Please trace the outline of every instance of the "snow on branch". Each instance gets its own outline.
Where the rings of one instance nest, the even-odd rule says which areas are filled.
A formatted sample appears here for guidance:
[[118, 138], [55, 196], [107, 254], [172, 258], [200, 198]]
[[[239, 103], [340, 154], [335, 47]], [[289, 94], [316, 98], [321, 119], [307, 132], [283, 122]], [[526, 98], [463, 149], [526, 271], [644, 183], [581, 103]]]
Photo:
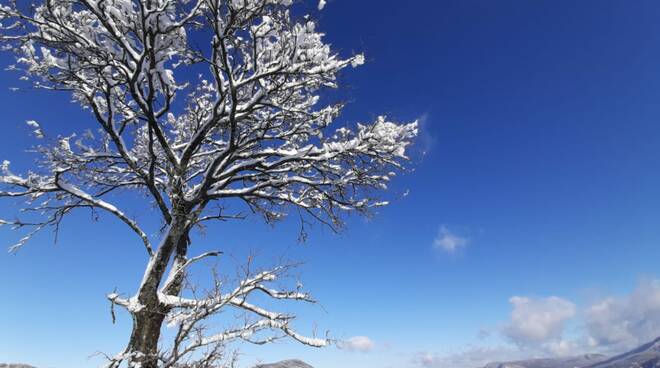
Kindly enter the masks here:
[[83, 208], [100, 209], [114, 216], [129, 226], [140, 238], [149, 254], [153, 255], [153, 251], [147, 236], [136, 223], [115, 206], [101, 199], [97, 198], [62, 180], [61, 177], [67, 170], [56, 170], [53, 176], [47, 175], [40, 175], [30, 172], [26, 178], [13, 174], [10, 170], [8, 161], [4, 161], [0, 169], [0, 184], [11, 189], [4, 191], [0, 191], [0, 197], [24, 197], [30, 206], [25, 208], [23, 212], [38, 212], [44, 214], [48, 214], [45, 219], [34, 222], [18, 219], [12, 221], [0, 220], [0, 224], [10, 224], [15, 228], [30, 227], [34, 229], [24, 237], [15, 245], [10, 248], [11, 252], [16, 251], [38, 232], [48, 226], [58, 227], [61, 220], [68, 212], [75, 208]]
[[[342, 225], [342, 211], [357, 211], [365, 214], [385, 202], [377, 198], [377, 192], [386, 188], [388, 182], [407, 160], [405, 151], [417, 134], [416, 123], [400, 124], [381, 116], [372, 123], [333, 127], [343, 105], [319, 103], [322, 88], [337, 88], [337, 75], [343, 68], [364, 64], [363, 54], [344, 58], [333, 52], [311, 19], [292, 19], [289, 11], [290, 1], [262, 0], [237, 1], [51, 0], [26, 8], [7, 0], [0, 2], [0, 38], [18, 57], [10, 69], [19, 70], [37, 88], [69, 91], [75, 100], [90, 113], [97, 127], [59, 140], [54, 147], [41, 149], [43, 167], [52, 172], [64, 167], [75, 173], [74, 186], [85, 192], [112, 191], [118, 187], [145, 191], [162, 214], [163, 221], [170, 224], [176, 207], [198, 212], [194, 222], [214, 219], [204, 213], [209, 203], [236, 197], [268, 221], [280, 220], [293, 207], [334, 228]], [[200, 74], [197, 84], [184, 80], [189, 66], [205, 63], [209, 72]], [[210, 31], [207, 37], [194, 30], [202, 28]], [[122, 220], [135, 231], [134, 223]]]
[[[302, 226], [314, 220], [339, 231], [348, 212], [368, 216], [388, 202], [381, 197], [394, 176], [407, 170], [409, 148], [417, 136], [417, 122], [401, 122], [383, 115], [369, 122], [339, 123], [344, 105], [321, 98], [328, 89], [339, 88], [339, 74], [366, 62], [363, 54], [341, 56], [330, 47], [316, 22], [309, 16], [298, 17], [292, 0], [0, 0], [0, 41], [3, 50], [15, 54], [15, 62], [8, 67], [34, 88], [67, 93], [89, 116], [83, 129], [51, 139], [37, 122], [28, 119], [28, 126], [38, 142], [32, 151], [37, 157], [37, 165], [21, 175], [12, 173], [6, 160], [0, 174], [0, 197], [21, 202], [21, 218], [0, 220], [0, 224], [26, 231], [13, 249], [19, 249], [38, 232], [50, 227], [59, 228], [62, 219], [80, 208], [112, 214], [138, 237], [150, 256], [138, 292], [130, 298], [109, 295], [112, 305], [123, 306], [136, 318], [131, 343], [109, 366], [118, 367], [124, 359], [133, 365], [153, 368], [160, 325], [164, 314], [180, 327], [177, 339], [165, 366], [185, 367], [180, 359], [188, 347], [208, 348], [206, 366], [195, 363], [189, 367], [207, 367], [221, 355], [216, 345], [239, 339], [261, 344], [286, 335], [307, 345], [322, 346], [327, 340], [304, 337], [291, 328], [291, 319], [246, 299], [256, 295], [273, 300], [314, 302], [298, 290], [280, 290], [269, 285], [284, 269], [246, 277], [234, 290], [212, 293], [204, 298], [185, 298], [181, 295], [190, 266], [204, 258], [220, 254], [213, 252], [190, 258], [191, 231], [217, 221], [242, 218], [254, 213], [273, 223], [293, 212], [300, 215]], [[204, 335], [201, 321], [226, 307], [240, 310], [253, 318], [242, 325], [214, 335]], [[112, 203], [129, 203], [137, 208], [153, 209], [161, 223], [148, 230]], [[146, 233], [159, 233], [160, 241], [153, 248]]]
[[[173, 346], [168, 350], [161, 352], [160, 357], [163, 367], [173, 366], [185, 357], [199, 353], [201, 349], [217, 345], [226, 346], [231, 343], [240, 340], [255, 344], [264, 344], [284, 337], [288, 337], [306, 345], [317, 347], [325, 347], [332, 341], [326, 338], [309, 337], [297, 332], [292, 326], [295, 316], [274, 311], [264, 306], [270, 303], [251, 294], [258, 293], [273, 300], [284, 300], [317, 303], [309, 294], [301, 291], [299, 286], [292, 290], [284, 290], [274, 289], [268, 285], [286, 276], [295, 265], [285, 265], [254, 274], [245, 274], [230, 291], [221, 291], [228, 288], [219, 279], [215, 280], [216, 288], [202, 298], [188, 298], [166, 294], [167, 285], [163, 286], [159, 296], [159, 310], [167, 314], [168, 325], [177, 331]], [[242, 311], [245, 315], [243, 323], [233, 323], [227, 328], [219, 332], [210, 332], [203, 322], [224, 312], [227, 308]], [[122, 298], [116, 292], [107, 296], [111, 303], [122, 307], [133, 313], [146, 307], [135, 298]], [[262, 300], [258, 303], [249, 301], [249, 299]]]

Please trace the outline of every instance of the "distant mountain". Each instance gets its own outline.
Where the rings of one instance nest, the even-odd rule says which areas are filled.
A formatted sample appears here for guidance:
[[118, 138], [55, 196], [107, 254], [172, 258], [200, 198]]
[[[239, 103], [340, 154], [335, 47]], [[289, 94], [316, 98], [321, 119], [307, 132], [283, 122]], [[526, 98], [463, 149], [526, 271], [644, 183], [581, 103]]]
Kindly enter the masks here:
[[574, 357], [550, 359], [535, 359], [510, 362], [499, 362], [487, 364], [484, 368], [660, 368], [660, 337], [654, 340], [628, 352], [609, 358], [603, 355], [597, 354], [590, 354]]
[[[300, 360], [286, 360], [277, 363], [269, 364], [258, 365], [254, 368], [314, 368]], [[12, 364], [0, 363], [0, 368], [36, 368], [30, 365], [20, 364]]]
[[607, 359], [606, 355], [596, 354], [587, 354], [585, 355], [570, 357], [549, 359], [534, 359], [500, 363], [490, 363], [483, 368], [574, 368], [585, 367]]
[[[286, 360], [281, 362], [270, 364], [258, 365], [254, 368], [313, 368], [313, 367], [300, 360]], [[2, 368], [1, 365], [0, 368]]]
[[591, 365], [585, 368], [660, 368], [660, 337], [652, 341], [626, 353], [618, 355], [598, 363]]
[[[300, 360], [286, 360], [277, 363], [269, 364], [258, 365], [254, 368], [314, 368]], [[12, 364], [0, 363], [0, 368], [35, 368], [35, 367], [23, 364]]]

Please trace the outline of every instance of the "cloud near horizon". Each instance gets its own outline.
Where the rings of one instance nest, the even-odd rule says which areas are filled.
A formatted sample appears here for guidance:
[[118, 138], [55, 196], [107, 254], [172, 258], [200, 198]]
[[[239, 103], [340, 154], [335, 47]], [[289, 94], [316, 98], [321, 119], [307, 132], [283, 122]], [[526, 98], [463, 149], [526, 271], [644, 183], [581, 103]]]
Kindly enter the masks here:
[[503, 330], [504, 335], [518, 345], [526, 345], [542, 343], [561, 338], [564, 330], [565, 323], [576, 315], [576, 305], [565, 299], [559, 297], [553, 296], [545, 298], [532, 298], [517, 296], [513, 296], [509, 301], [513, 307], [511, 315], [511, 320]]
[[586, 327], [589, 338], [589, 345], [603, 347], [611, 349], [628, 349], [649, 341], [660, 335], [660, 280], [643, 280], [631, 294], [617, 297], [607, 297], [593, 304], [586, 309], [585, 314]]
[[[641, 281], [633, 291], [626, 295], [605, 297], [581, 307], [569, 300], [555, 296], [536, 298], [521, 296], [514, 296], [509, 299], [512, 309], [510, 317], [499, 333], [512, 344], [500, 346], [469, 346], [463, 351], [447, 354], [440, 354], [429, 352], [420, 352], [412, 360], [417, 367], [434, 368], [472, 368], [482, 366], [490, 362], [512, 361], [522, 359], [576, 355], [587, 353], [595, 353], [616, 354], [624, 352], [660, 336], [660, 279]], [[576, 322], [580, 329], [571, 339], [563, 336], [568, 322]]]

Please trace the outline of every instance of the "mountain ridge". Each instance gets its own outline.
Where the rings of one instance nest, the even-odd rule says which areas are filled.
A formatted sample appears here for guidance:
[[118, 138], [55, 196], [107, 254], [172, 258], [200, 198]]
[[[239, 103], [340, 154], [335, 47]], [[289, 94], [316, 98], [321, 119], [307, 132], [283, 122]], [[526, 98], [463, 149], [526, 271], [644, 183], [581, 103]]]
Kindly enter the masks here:
[[558, 358], [532, 359], [507, 362], [495, 362], [486, 364], [483, 368], [660, 368], [660, 337], [651, 341], [629, 351], [609, 357], [601, 354], [587, 354], [570, 357]]
[[616, 355], [608, 359], [584, 368], [627, 368], [631, 367], [650, 368], [660, 367], [660, 336], [654, 340], [622, 354]]

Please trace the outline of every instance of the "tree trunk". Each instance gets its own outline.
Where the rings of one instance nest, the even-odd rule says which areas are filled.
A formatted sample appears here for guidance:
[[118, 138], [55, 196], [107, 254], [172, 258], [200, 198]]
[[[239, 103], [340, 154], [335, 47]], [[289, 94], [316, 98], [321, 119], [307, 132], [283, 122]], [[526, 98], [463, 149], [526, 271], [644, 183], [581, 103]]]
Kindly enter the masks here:
[[130, 361], [140, 363], [141, 368], [158, 368], [158, 344], [161, 328], [166, 314], [149, 311], [141, 311], [133, 315], [133, 328], [129, 345], [131, 351], [139, 354]]
[[[189, 229], [185, 226], [187, 218], [174, 219], [155, 254], [149, 261], [137, 297], [139, 308], [132, 312], [133, 322], [133, 327], [127, 351], [135, 355], [128, 359], [130, 363], [143, 368], [158, 368], [158, 344], [163, 323], [170, 309], [160, 302], [158, 295], [165, 273], [173, 254], [177, 253], [175, 259], [185, 259], [189, 239], [188, 235]], [[180, 273], [167, 289], [162, 291], [170, 295], [179, 295], [183, 278]], [[173, 268], [177, 268], [176, 261]]]

